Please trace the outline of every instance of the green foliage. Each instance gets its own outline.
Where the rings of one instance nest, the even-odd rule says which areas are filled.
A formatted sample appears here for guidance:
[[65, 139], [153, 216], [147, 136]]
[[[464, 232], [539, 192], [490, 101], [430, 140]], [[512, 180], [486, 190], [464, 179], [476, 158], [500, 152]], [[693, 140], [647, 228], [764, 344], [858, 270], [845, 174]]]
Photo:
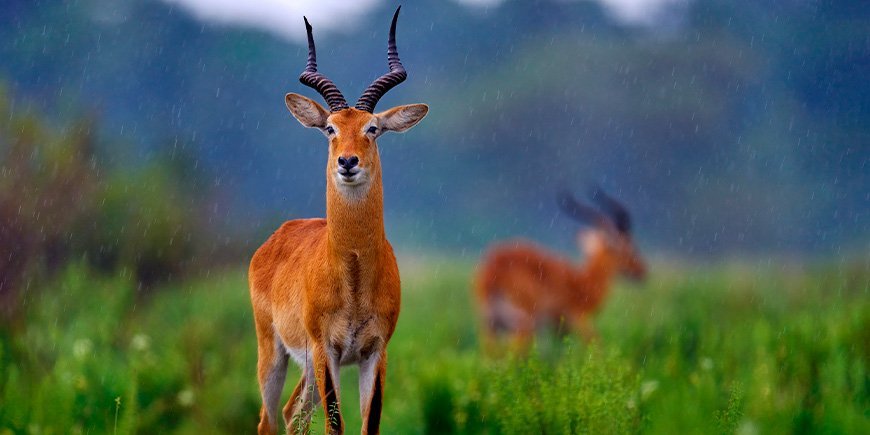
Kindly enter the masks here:
[[[866, 433], [870, 430], [868, 374], [870, 307], [867, 263], [850, 263], [810, 268], [803, 266], [727, 266], [697, 270], [660, 264], [644, 289], [617, 289], [596, 322], [602, 338], [599, 346], [588, 346], [573, 337], [547, 345], [546, 335], [529, 357], [495, 358], [481, 355], [476, 340], [476, 320], [468, 291], [469, 267], [461, 264], [403, 257], [403, 313], [390, 347], [382, 426], [384, 433], [783, 433]], [[256, 345], [244, 274], [227, 273], [165, 288], [146, 300], [137, 300], [130, 274], [107, 278], [76, 264], [49, 281], [27, 304], [26, 326], [20, 334], [0, 329], [0, 432], [25, 433], [247, 433], [256, 425], [260, 403], [256, 382]], [[355, 368], [342, 370], [341, 410], [348, 432], [360, 427]], [[299, 431], [319, 433], [326, 418], [318, 408], [313, 426]], [[286, 401], [299, 371], [293, 366], [283, 395]]]
[[308, 385], [306, 388], [307, 392], [298, 396], [296, 406], [299, 406], [302, 411], [293, 416], [289, 424], [288, 432], [294, 435], [310, 435], [312, 432], [312, 427], [316, 426], [316, 422], [314, 418], [316, 407], [312, 407], [309, 411], [301, 407], [306, 403], [306, 397], [312, 397], [316, 390], [316, 385]]
[[57, 433], [83, 433], [89, 430], [110, 431], [115, 417], [115, 397], [122, 397], [120, 429], [134, 418], [135, 402], [130, 403], [136, 377], [134, 366], [148, 357], [147, 350], [130, 349], [130, 336], [120, 332], [119, 324], [132, 306], [133, 287], [128, 279], [104, 279], [88, 274], [83, 267], [71, 267], [50, 283], [53, 291], [41, 293], [28, 304], [27, 325], [18, 335], [3, 338], [3, 347], [12, 357], [3, 370], [1, 419], [6, 427], [18, 432]]
[[730, 434], [735, 432], [742, 416], [742, 391], [738, 383], [732, 387], [728, 402], [727, 409], [716, 411], [715, 415], [715, 419], [718, 427], [721, 432], [726, 434]]
[[[150, 309], [143, 312], [134, 298], [136, 286], [129, 276], [107, 279], [87, 271], [87, 267], [73, 265], [48, 284], [54, 291], [41, 293], [28, 307], [26, 328], [22, 333], [11, 336], [4, 335], [0, 349], [12, 355], [2, 366], [0, 426], [18, 432], [59, 433], [155, 433], [170, 429], [197, 432], [191, 427], [216, 426], [232, 433], [244, 432], [255, 419], [258, 394], [244, 363], [255, 361], [255, 343], [241, 338], [250, 328], [243, 286], [224, 287], [238, 291], [238, 297], [229, 300], [213, 299], [207, 293], [217, 281], [212, 281], [197, 289], [167, 291], [154, 298]], [[195, 301], [189, 299], [191, 290], [199, 294]]]
[[[131, 173], [116, 173], [107, 178], [104, 189], [100, 193], [101, 207], [93, 222], [95, 231], [89, 232], [85, 248], [97, 264], [109, 269], [120, 266], [132, 268], [136, 277], [146, 284], [170, 279], [183, 273], [185, 267], [191, 265], [196, 245], [202, 235], [193, 227], [197, 217], [190, 207], [196, 205], [173, 184], [178, 182], [166, 170], [162, 162], [157, 161]], [[98, 246], [99, 250], [88, 249]]]
[[0, 85], [0, 246], [4, 247], [4, 254], [0, 259], [0, 294], [6, 314], [16, 305], [14, 290], [25, 285], [23, 278], [30, 271], [63, 263], [69, 249], [81, 233], [73, 230], [88, 221], [97, 205], [94, 193], [98, 189], [96, 164], [91, 120], [82, 120], [59, 131], [49, 128], [34, 114], [15, 110]]
[[547, 365], [535, 357], [496, 368], [488, 380], [493, 392], [485, 414], [498, 424], [498, 432], [507, 434], [534, 433], [625, 433], [638, 430], [639, 415], [635, 397], [638, 388], [636, 375], [631, 374], [627, 365], [614, 356], [604, 357], [593, 349], [587, 352], [575, 352], [572, 344], [567, 344], [567, 354]]
[[193, 192], [194, 182], [186, 173], [190, 165], [173, 150], [134, 167], [118, 168], [104, 162], [111, 160], [111, 152], [97, 152], [108, 146], [96, 137], [96, 122], [87, 118], [56, 128], [33, 112], [13, 110], [5, 93], [0, 86], [0, 245], [6, 248], [0, 260], [0, 301], [7, 320], [22, 303], [20, 294], [32, 278], [46, 276], [71, 261], [87, 260], [93, 267], [107, 271], [130, 270], [134, 279], [144, 285], [167, 280], [191, 269], [196, 251], [205, 251], [205, 233], [198, 214], [207, 192]]

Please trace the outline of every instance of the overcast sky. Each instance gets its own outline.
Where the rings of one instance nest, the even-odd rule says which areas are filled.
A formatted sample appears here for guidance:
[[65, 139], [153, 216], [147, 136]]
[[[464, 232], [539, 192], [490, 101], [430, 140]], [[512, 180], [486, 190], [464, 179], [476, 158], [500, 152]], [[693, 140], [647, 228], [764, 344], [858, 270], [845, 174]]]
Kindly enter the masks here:
[[[684, 4], [689, 0], [552, 0], [556, 2], [585, 1], [595, 1], [602, 4], [606, 11], [615, 19], [626, 24], [637, 25], [654, 25], [659, 12], [671, 5]], [[490, 7], [497, 6], [506, 0], [452, 0], [462, 4], [468, 5], [472, 7]]]
[[[367, 13], [371, 8], [387, 0], [319, 0], [315, 2], [308, 0], [162, 0], [180, 6], [201, 20], [229, 25], [261, 29], [298, 42], [306, 40], [304, 28], [297, 23], [304, 14], [320, 32], [344, 30], [352, 30], [353, 24]], [[596, 1], [602, 4], [614, 19], [630, 25], [654, 25], [659, 12], [671, 5], [684, 3], [688, 0], [552, 0], [557, 1]], [[506, 0], [451, 0], [472, 8], [497, 7]]]

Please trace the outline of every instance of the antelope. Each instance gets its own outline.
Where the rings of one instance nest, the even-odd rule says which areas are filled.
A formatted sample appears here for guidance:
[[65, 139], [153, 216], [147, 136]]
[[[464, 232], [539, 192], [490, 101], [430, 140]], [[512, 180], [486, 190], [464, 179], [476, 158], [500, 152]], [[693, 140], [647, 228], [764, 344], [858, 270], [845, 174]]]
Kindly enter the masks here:
[[305, 18], [309, 50], [307, 65], [300, 77], [301, 83], [314, 89], [327, 101], [329, 112], [316, 102], [299, 94], [290, 93], [285, 96], [286, 107], [303, 126], [318, 129], [327, 137], [329, 148], [326, 169], [326, 217], [287, 221], [254, 253], [249, 270], [249, 286], [255, 322], [258, 347], [257, 373], [262, 400], [258, 434], [275, 434], [278, 429], [279, 401], [286, 375], [288, 360], [292, 359], [301, 367], [302, 375], [282, 413], [285, 427], [307, 430], [314, 407], [321, 402], [325, 411], [326, 433], [344, 433], [344, 425], [339, 406], [339, 366], [359, 364], [359, 392], [363, 434], [377, 434], [379, 429], [387, 364], [386, 347], [395, 329], [400, 309], [400, 277], [393, 250], [385, 235], [384, 223], [382, 173], [376, 139], [386, 131], [404, 132], [418, 123], [428, 112], [428, 106], [421, 104], [399, 106], [374, 114], [375, 105], [385, 93], [406, 79], [407, 74], [398, 56], [395, 34], [399, 8], [393, 17], [388, 40], [388, 72], [377, 79], [366, 89], [354, 107], [350, 107], [335, 84], [317, 70], [315, 45], [311, 26]]
[[614, 278], [618, 273], [639, 280], [645, 278], [646, 266], [632, 242], [630, 216], [626, 209], [618, 202], [597, 189], [592, 196], [602, 210], [578, 202], [570, 193], [562, 192], [558, 197], [560, 208], [569, 216], [587, 227], [578, 231], [576, 238], [578, 246], [586, 260], [579, 264], [525, 240], [517, 240], [500, 243], [488, 250], [478, 268], [475, 281], [475, 292], [483, 323], [484, 344], [491, 349], [501, 332], [512, 335], [515, 347], [523, 351], [537, 328], [547, 325], [561, 327], [563, 321], [588, 342], [598, 337], [591, 319], [606, 299]]

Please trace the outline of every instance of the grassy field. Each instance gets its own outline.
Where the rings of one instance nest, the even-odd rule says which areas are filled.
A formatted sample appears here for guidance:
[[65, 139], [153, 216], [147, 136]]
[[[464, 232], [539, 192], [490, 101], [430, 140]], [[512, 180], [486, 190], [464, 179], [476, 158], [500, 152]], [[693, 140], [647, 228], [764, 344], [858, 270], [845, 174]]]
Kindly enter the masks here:
[[[403, 263], [403, 309], [396, 335], [389, 346], [389, 364], [382, 433], [794, 433], [870, 433], [870, 306], [868, 261], [814, 266], [766, 264], [691, 268], [658, 264], [645, 286], [620, 285], [596, 320], [602, 339], [598, 347], [543, 337], [530, 359], [486, 358], [478, 349], [476, 321], [468, 290], [471, 264], [419, 259]], [[125, 277], [100, 277], [76, 266], [28, 293], [26, 323], [16, 330], [0, 330], [0, 433], [250, 433], [255, 429], [259, 400], [255, 377], [256, 351], [252, 320], [243, 271], [229, 271], [141, 296]], [[342, 377], [342, 408], [349, 434], [360, 428], [355, 369], [345, 368]], [[299, 370], [292, 367], [284, 397], [288, 396]], [[323, 413], [315, 415], [314, 433], [322, 433]]]

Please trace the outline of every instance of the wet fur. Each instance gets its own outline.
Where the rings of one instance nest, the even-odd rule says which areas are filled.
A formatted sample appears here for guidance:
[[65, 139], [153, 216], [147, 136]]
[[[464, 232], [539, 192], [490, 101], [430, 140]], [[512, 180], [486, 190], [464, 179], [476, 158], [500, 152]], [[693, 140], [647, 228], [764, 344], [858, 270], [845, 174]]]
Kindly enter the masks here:
[[[636, 254], [628, 239], [616, 241], [621, 245], [614, 246], [603, 242], [593, 247], [584, 247], [586, 260], [579, 264], [526, 240], [515, 240], [493, 245], [484, 256], [478, 267], [474, 285], [476, 299], [483, 323], [484, 342], [489, 346], [494, 345], [500, 335], [509, 335], [522, 351], [537, 329], [543, 325], [554, 326], [558, 328], [565, 326], [579, 333], [588, 341], [598, 337], [590, 319], [600, 308], [607, 297], [614, 277], [628, 266], [643, 269], [642, 261]], [[587, 232], [586, 237], [607, 237]]]
[[[343, 424], [340, 411], [338, 372], [340, 365], [361, 363], [361, 379], [375, 379], [369, 385], [359, 384], [364, 423], [362, 433], [378, 433], [386, 361], [386, 346], [395, 329], [400, 307], [400, 277], [393, 250], [386, 238], [383, 219], [383, 191], [379, 156], [374, 136], [364, 134], [364, 127], [379, 120], [379, 116], [351, 108], [330, 114], [327, 119], [318, 119], [318, 114], [328, 116], [317, 103], [291, 93], [288, 97], [288, 107], [303, 124], [320, 129], [330, 122], [340, 133], [331, 136], [327, 171], [326, 218], [300, 219], [284, 223], [254, 254], [249, 269], [249, 284], [258, 340], [258, 374], [263, 402], [258, 433], [273, 434], [278, 432], [278, 403], [289, 356], [314, 378], [318, 394], [303, 397], [305, 388], [314, 386], [303, 375], [284, 409], [283, 417], [287, 425], [322, 398], [328, 433], [343, 433]], [[368, 177], [359, 197], [348, 196], [333, 175], [337, 169], [335, 161], [340, 156], [357, 156]], [[405, 130], [420, 120], [421, 116], [409, 124], [400, 125]], [[305, 110], [301, 115], [293, 110]]]

